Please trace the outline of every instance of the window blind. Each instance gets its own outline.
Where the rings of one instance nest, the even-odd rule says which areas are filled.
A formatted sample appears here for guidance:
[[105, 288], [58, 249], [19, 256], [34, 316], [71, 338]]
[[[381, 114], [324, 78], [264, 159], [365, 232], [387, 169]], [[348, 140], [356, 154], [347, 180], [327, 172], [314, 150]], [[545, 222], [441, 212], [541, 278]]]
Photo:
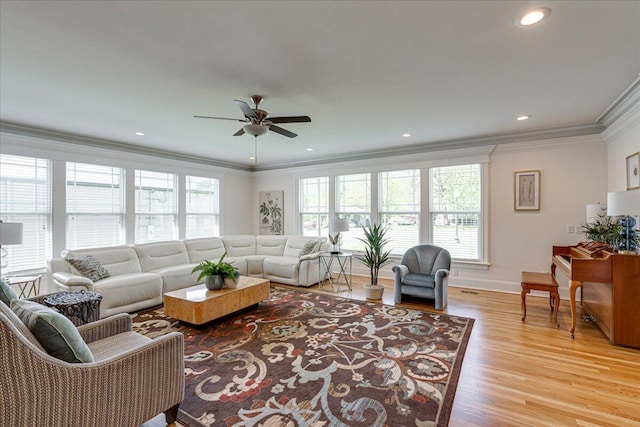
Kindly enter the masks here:
[[329, 230], [329, 177], [314, 177], [314, 178], [299, 179], [299, 216], [302, 229], [302, 235], [309, 236], [328, 236]]
[[383, 172], [378, 173], [378, 213], [381, 223], [389, 228], [386, 236], [389, 240], [388, 248], [393, 254], [402, 255], [409, 248], [419, 243], [420, 193], [420, 169]]
[[431, 238], [433, 244], [447, 249], [451, 254], [452, 258], [468, 260], [480, 260], [481, 206], [481, 169], [479, 164], [463, 165], [431, 168], [429, 172], [430, 190], [430, 218]]
[[215, 236], [220, 236], [219, 221], [219, 180], [214, 178], [191, 176], [185, 176], [186, 191], [186, 229], [185, 234], [186, 238], [191, 238]]
[[8, 253], [6, 260], [7, 266], [1, 274], [8, 274], [45, 268], [47, 259], [51, 258], [52, 247], [51, 214], [52, 210], [51, 191], [51, 162], [45, 159], [0, 154], [0, 217], [1, 221], [23, 223], [23, 239], [21, 245], [13, 245], [4, 247]]
[[92, 247], [120, 245], [125, 242], [123, 227], [124, 223], [124, 170], [117, 167], [104, 166], [70, 162], [66, 162], [66, 192], [67, 234], [66, 247], [72, 249]]
[[172, 240], [176, 238], [177, 211], [177, 199], [176, 194], [177, 176], [173, 174], [140, 170], [135, 170], [134, 188], [135, 196], [135, 210], [136, 214], [135, 225], [135, 243], [141, 243], [153, 241]]
[[350, 230], [342, 233], [342, 248], [348, 250], [354, 250], [363, 251], [365, 246], [358, 238], [364, 238], [363, 226], [369, 226], [371, 223], [371, 173], [364, 173], [360, 174], [344, 175], [335, 177], [336, 193], [336, 213], [338, 217], [349, 219]]

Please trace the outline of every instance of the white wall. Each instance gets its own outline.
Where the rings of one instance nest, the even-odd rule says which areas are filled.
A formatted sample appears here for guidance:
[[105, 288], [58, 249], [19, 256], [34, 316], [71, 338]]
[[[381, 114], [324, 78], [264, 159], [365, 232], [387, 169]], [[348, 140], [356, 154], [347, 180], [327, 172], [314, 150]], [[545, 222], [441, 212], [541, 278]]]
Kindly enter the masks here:
[[[606, 200], [607, 182], [606, 158], [607, 148], [600, 136], [588, 136], [498, 145], [490, 156], [489, 174], [489, 267], [470, 264], [455, 264], [452, 268], [455, 276], [450, 279], [450, 283], [477, 288], [520, 292], [520, 274], [522, 270], [549, 271], [553, 245], [572, 245], [584, 239], [581, 234], [567, 234], [567, 225], [575, 226], [586, 222], [586, 204]], [[254, 179], [253, 205], [257, 207], [257, 192], [265, 190], [284, 190], [284, 217], [286, 234], [296, 234], [296, 188], [298, 179], [307, 176], [327, 175], [372, 170], [382, 170], [389, 165], [404, 167], [427, 167], [436, 164], [450, 164], [472, 159], [457, 158], [449, 153], [429, 153], [423, 156], [412, 156], [413, 162], [409, 164], [406, 158], [389, 158], [329, 165], [256, 173]], [[514, 175], [515, 170], [541, 170], [541, 210], [537, 212], [513, 212]], [[367, 273], [363, 267], [354, 264], [354, 273]], [[254, 208], [254, 231], [257, 232], [257, 208]], [[380, 275], [392, 278], [389, 266]]]
[[640, 151], [640, 102], [639, 102], [619, 120], [608, 128], [602, 135], [607, 144], [608, 172], [608, 191], [621, 191], [626, 190], [626, 157], [632, 154]]

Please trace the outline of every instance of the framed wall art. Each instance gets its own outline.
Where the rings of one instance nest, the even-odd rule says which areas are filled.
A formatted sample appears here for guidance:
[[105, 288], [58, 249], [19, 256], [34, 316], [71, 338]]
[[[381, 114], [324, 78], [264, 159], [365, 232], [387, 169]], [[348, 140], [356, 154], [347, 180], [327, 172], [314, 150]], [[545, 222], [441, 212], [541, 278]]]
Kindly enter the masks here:
[[259, 210], [259, 235], [283, 235], [283, 191], [260, 191], [259, 194], [258, 206]]
[[533, 171], [516, 171], [514, 174], [514, 185], [515, 189], [514, 196], [514, 207], [515, 211], [536, 211], [540, 210], [540, 170], [535, 170]]
[[626, 182], [627, 190], [635, 189], [640, 188], [640, 152], [638, 152], [626, 157]]

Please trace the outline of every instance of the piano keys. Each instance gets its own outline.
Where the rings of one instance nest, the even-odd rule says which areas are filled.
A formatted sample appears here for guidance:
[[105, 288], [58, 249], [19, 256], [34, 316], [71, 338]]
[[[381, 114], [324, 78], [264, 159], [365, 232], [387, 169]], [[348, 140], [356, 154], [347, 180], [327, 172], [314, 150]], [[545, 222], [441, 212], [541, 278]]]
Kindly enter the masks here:
[[569, 277], [569, 293], [572, 318], [570, 332], [574, 339], [577, 314], [575, 297], [577, 289], [581, 288], [582, 309], [591, 317], [612, 343], [631, 347], [640, 348], [640, 255], [612, 253], [606, 245], [589, 243], [582, 243], [575, 246], [553, 246], [553, 253], [551, 271], [555, 278], [557, 268]]

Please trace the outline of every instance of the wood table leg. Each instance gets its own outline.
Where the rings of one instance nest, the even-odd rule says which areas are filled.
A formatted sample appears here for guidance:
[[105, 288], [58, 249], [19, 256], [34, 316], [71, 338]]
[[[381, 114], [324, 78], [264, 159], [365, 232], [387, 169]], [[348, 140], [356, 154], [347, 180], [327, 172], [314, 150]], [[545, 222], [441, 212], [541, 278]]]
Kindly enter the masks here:
[[556, 292], [550, 292], [550, 298], [552, 298], [554, 302], [553, 307], [553, 314], [554, 322], [556, 323], [557, 327], [561, 327], [557, 320], [558, 312], [560, 303], [560, 299], [559, 294], [556, 290]]
[[571, 311], [571, 329], [570, 327], [571, 338], [574, 339], [575, 337], [574, 333], [575, 331], [577, 314], [576, 311], [576, 303], [575, 299], [577, 287], [578, 288], [582, 286], [582, 282], [578, 281], [570, 281], [569, 286], [569, 291]]
[[522, 303], [523, 313], [522, 321], [525, 321], [526, 315], [526, 296], [528, 292], [529, 294], [529, 289], [523, 286], [521, 293], [521, 299]]

